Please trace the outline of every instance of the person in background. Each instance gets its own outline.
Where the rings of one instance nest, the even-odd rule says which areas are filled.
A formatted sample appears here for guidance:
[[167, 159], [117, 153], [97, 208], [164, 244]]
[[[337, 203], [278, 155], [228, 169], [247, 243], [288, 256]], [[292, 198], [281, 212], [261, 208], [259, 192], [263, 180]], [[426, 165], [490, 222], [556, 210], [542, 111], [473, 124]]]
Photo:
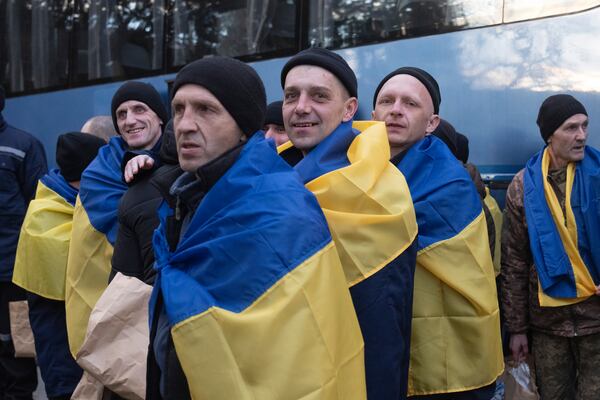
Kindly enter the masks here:
[[265, 138], [273, 138], [276, 147], [281, 145], [289, 140], [289, 139], [284, 126], [282, 114], [282, 101], [278, 101], [268, 104], [263, 129], [265, 133]]
[[546, 98], [539, 109], [537, 122], [545, 146], [527, 162], [525, 168], [516, 174], [507, 191], [504, 223], [502, 235], [502, 302], [510, 338], [510, 349], [514, 360], [522, 360], [532, 349], [536, 370], [536, 383], [542, 400], [575, 399], [586, 400], [597, 399], [600, 392], [600, 296], [600, 205], [597, 200], [600, 189], [600, 152], [587, 144], [589, 119], [584, 105], [569, 94], [557, 94]]
[[12, 277], [19, 234], [28, 205], [34, 196], [38, 181], [47, 171], [47, 164], [45, 152], [41, 142], [32, 135], [8, 124], [4, 119], [2, 113], [5, 103], [5, 91], [0, 85], [0, 249], [0, 399], [30, 399], [37, 386], [37, 375], [35, 361], [31, 358], [15, 358], [13, 344], [11, 339], [9, 313], [9, 302], [25, 300], [27, 292], [12, 283]]
[[59, 168], [51, 171], [42, 177], [38, 184], [35, 198], [30, 203], [20, 234], [13, 276], [13, 282], [28, 292], [29, 317], [35, 341], [36, 355], [48, 400], [66, 400], [70, 398], [81, 377], [82, 371], [73, 358], [68, 347], [65, 316], [65, 275], [71, 234], [73, 213], [82, 172], [96, 156], [99, 149], [106, 144], [105, 140], [87, 133], [72, 132], [63, 134], [58, 137], [56, 148], [56, 162]]

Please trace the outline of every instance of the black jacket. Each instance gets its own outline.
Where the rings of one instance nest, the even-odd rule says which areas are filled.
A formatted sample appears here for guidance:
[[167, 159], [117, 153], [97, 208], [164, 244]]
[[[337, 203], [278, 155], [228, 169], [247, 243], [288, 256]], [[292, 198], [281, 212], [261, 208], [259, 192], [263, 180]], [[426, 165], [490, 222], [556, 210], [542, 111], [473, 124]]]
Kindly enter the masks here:
[[[148, 284], [153, 284], [155, 273], [153, 268], [154, 260], [154, 254], [152, 246], [153, 233], [159, 223], [157, 214], [157, 210], [163, 199], [160, 191], [150, 182], [153, 176], [167, 170], [174, 170], [181, 172], [177, 165], [177, 152], [172, 130], [167, 127], [163, 136], [158, 157], [154, 156], [155, 162], [155, 169], [138, 175], [120, 201], [118, 214], [119, 226], [112, 259], [112, 268], [111, 279], [118, 272], [128, 276], [133, 276]], [[152, 153], [144, 153], [152, 156]]]

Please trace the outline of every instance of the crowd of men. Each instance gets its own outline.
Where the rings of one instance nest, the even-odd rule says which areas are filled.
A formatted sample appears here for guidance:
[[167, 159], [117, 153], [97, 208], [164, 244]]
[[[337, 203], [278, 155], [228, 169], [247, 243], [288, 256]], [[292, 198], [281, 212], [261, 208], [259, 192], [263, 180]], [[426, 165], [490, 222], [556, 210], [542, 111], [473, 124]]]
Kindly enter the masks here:
[[[34, 359], [15, 356], [8, 303], [27, 300], [37, 360], [49, 399], [91, 398], [84, 386], [91, 376], [101, 388], [97, 399], [415, 399], [491, 400], [504, 367], [499, 299], [514, 361], [522, 361], [532, 352], [541, 399], [596, 399], [600, 393], [600, 350], [600, 248], [594, 244], [600, 237], [600, 152], [586, 145], [588, 120], [585, 107], [569, 94], [551, 95], [541, 106], [537, 121], [545, 145], [515, 177], [508, 190], [504, 219], [474, 165], [468, 163], [468, 139], [440, 117], [441, 92], [435, 78], [418, 67], [400, 67], [383, 78], [372, 96], [372, 121], [354, 121], [359, 103], [357, 77], [342, 56], [325, 49], [309, 48], [290, 58], [281, 71], [282, 101], [267, 105], [264, 85], [252, 67], [229, 57], [209, 57], [185, 65], [176, 76], [170, 94], [171, 120], [157, 90], [147, 83], [126, 81], [113, 96], [110, 115], [57, 138], [57, 169], [48, 173], [43, 148], [34, 137], [0, 121], [1, 200], [0, 247], [0, 400], [29, 399], [37, 383]], [[143, 392], [132, 395], [121, 382], [80, 361], [96, 304], [122, 276], [132, 277], [152, 287], [151, 299], [138, 309], [112, 316], [126, 323], [133, 313], [148, 315], [148, 342], [120, 344], [114, 355], [117, 364], [138, 363], [126, 352], [141, 347], [147, 356]], [[109, 348], [122, 339], [108, 338], [100, 345]], [[500, 274], [501, 290], [498, 298], [496, 275]]]

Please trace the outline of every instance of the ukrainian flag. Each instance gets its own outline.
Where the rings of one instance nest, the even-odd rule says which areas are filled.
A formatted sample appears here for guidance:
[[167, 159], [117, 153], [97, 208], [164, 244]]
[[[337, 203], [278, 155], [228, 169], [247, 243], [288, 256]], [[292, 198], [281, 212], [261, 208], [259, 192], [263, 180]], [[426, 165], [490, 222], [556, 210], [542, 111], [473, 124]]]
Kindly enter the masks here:
[[547, 179], [551, 155], [546, 147], [529, 160], [526, 166], [524, 177], [524, 202], [531, 250], [539, 281], [539, 289], [538, 296], [541, 306], [548, 307], [561, 306], [580, 302], [595, 294], [595, 288], [600, 282], [600, 209], [598, 204], [600, 181], [600, 152], [586, 145], [584, 158], [581, 162], [568, 164], [567, 169], [565, 208], [566, 216], [563, 211], [556, 195]]
[[173, 212], [164, 204], [159, 210], [161, 224], [154, 237], [157, 274], [150, 310], [155, 310], [158, 297], [162, 297], [176, 351], [194, 399], [278, 399], [365, 399], [365, 389], [362, 338], [337, 254], [322, 213], [315, 199], [303, 186], [293, 171], [276, 154], [271, 144], [257, 134], [246, 145], [236, 162], [207, 193], [194, 214], [187, 230], [174, 251], [170, 251], [164, 232], [165, 218]]
[[117, 214], [119, 201], [128, 188], [122, 180], [121, 161], [126, 150], [126, 144], [121, 137], [113, 137], [108, 144], [100, 149], [97, 156], [82, 174], [79, 196], [76, 203], [73, 218], [72, 238], [68, 258], [66, 276], [66, 315], [69, 344], [72, 354], [76, 356], [84, 340], [91, 311], [107, 286], [111, 267], [111, 259], [118, 226]]
[[414, 203], [419, 227], [417, 266], [415, 280], [409, 387], [409, 395], [419, 395], [463, 391], [491, 384], [503, 372], [503, 359], [500, 335], [500, 325], [495, 278], [489, 247], [486, 222], [479, 197], [468, 173], [450, 152], [442, 141], [431, 134], [411, 147], [398, 165], [408, 182]]
[[77, 190], [69, 185], [56, 168], [42, 177], [38, 183], [35, 199], [30, 202], [21, 230], [16, 255], [13, 277], [13, 282], [27, 291], [52, 300], [65, 301], [65, 277], [72, 225], [73, 212]]
[[[368, 398], [404, 398], [407, 390], [413, 288], [416, 252], [417, 221], [408, 186], [402, 173], [389, 161], [390, 153], [385, 123], [372, 121], [358, 122], [347, 121], [341, 124], [316, 147], [303, 157], [294, 167], [307, 187], [316, 197], [325, 215], [343, 267], [365, 343], [365, 360]], [[291, 160], [292, 151], [299, 152], [288, 143], [280, 148], [284, 159]]]
[[[349, 121], [342, 124], [296, 165], [295, 169], [307, 187], [316, 197], [326, 217], [341, 260], [349, 287], [356, 285], [376, 273], [405, 251], [418, 235], [415, 213], [408, 186], [404, 177], [389, 161], [390, 155], [386, 129], [384, 122], [370, 121]], [[293, 146], [290, 141], [280, 146], [278, 150], [284, 159]]]

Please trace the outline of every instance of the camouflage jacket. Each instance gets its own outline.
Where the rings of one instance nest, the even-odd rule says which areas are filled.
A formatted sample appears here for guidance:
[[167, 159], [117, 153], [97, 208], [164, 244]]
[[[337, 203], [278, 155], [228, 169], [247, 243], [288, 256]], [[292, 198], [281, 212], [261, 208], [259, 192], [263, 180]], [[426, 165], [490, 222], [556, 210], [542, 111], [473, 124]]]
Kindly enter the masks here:
[[[569, 337], [585, 335], [600, 332], [600, 296], [594, 296], [582, 302], [573, 305], [558, 307], [540, 307], [538, 297], [538, 277], [532, 259], [524, 207], [524, 187], [523, 180], [524, 170], [521, 170], [514, 178], [509, 187], [507, 192], [502, 233], [501, 256], [502, 279], [501, 290], [502, 305], [508, 330], [512, 334], [526, 333], [529, 329], [559, 336]], [[556, 194], [564, 211], [566, 170], [550, 171], [548, 179]]]

